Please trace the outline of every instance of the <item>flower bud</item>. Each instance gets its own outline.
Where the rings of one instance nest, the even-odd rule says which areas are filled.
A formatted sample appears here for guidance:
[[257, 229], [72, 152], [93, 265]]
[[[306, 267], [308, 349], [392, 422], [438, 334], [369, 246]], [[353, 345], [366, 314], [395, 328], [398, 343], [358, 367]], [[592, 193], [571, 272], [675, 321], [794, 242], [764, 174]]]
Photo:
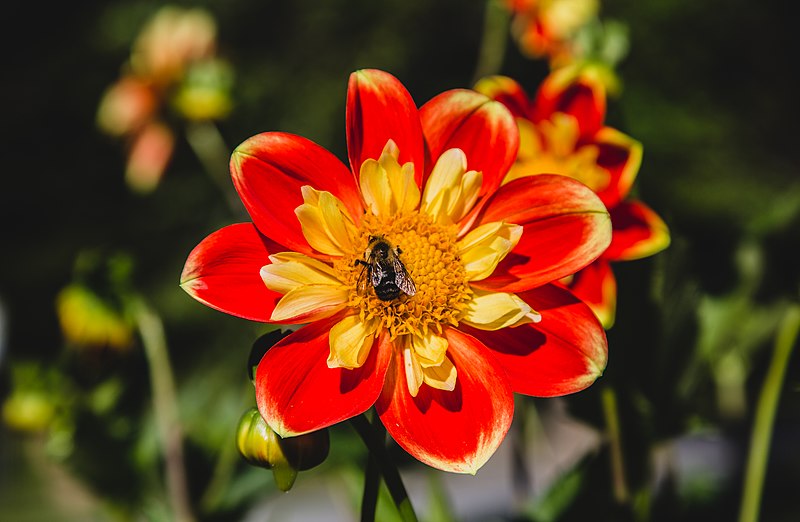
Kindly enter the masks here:
[[286, 492], [291, 488], [299, 471], [311, 469], [324, 461], [329, 451], [329, 435], [326, 428], [312, 433], [284, 439], [278, 436], [266, 423], [256, 408], [251, 408], [240, 419], [236, 437], [237, 447], [240, 453], [249, 463], [272, 470], [279, 489]]

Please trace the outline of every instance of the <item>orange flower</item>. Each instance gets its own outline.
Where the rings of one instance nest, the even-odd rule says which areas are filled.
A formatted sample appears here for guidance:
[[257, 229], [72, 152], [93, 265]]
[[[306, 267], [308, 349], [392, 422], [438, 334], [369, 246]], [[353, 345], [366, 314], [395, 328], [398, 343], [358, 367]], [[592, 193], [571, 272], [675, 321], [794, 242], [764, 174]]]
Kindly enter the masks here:
[[608, 246], [611, 231], [606, 210], [592, 190], [565, 176], [528, 177], [500, 186], [518, 152], [518, 130], [508, 109], [478, 93], [464, 89], [444, 92], [418, 109], [399, 80], [380, 70], [363, 70], [351, 74], [347, 102], [347, 136], [350, 168], [315, 143], [291, 134], [272, 132], [250, 137], [234, 151], [231, 163], [234, 184], [254, 223], [232, 224], [210, 235], [191, 252], [182, 273], [181, 286], [197, 300], [226, 313], [258, 321], [306, 325], [272, 346], [259, 363], [255, 378], [258, 408], [267, 423], [281, 438], [311, 432], [358, 415], [374, 405], [386, 429], [400, 445], [419, 460], [446, 471], [474, 473], [498, 447], [512, 422], [514, 392], [540, 396], [564, 395], [586, 388], [601, 374], [607, 359], [605, 332], [588, 307], [554, 282], [586, 266]]
[[613, 325], [616, 308], [616, 282], [609, 262], [637, 259], [655, 254], [668, 246], [670, 241], [668, 228], [659, 216], [645, 204], [629, 196], [642, 159], [642, 144], [613, 128], [605, 126], [606, 94], [602, 74], [591, 68], [561, 68], [550, 74], [541, 85], [535, 98], [531, 100], [515, 80], [501, 76], [484, 78], [475, 86], [477, 90], [504, 104], [515, 116], [520, 132], [520, 148], [517, 160], [503, 182], [544, 173], [565, 175], [580, 181], [596, 192], [610, 212], [613, 229], [612, 244], [596, 261], [567, 280], [569, 288], [592, 308], [607, 328]]

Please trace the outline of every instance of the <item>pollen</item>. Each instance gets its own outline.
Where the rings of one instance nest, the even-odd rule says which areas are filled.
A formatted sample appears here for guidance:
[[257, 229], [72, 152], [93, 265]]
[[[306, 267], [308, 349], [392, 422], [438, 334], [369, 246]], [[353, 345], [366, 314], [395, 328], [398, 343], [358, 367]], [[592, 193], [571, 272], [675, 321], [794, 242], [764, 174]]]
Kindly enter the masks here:
[[[355, 243], [355, 251], [337, 260], [334, 266], [340, 274], [340, 279], [351, 287], [348, 305], [357, 310], [362, 321], [379, 319], [381, 328], [388, 331], [392, 339], [408, 334], [424, 335], [431, 329], [441, 335], [443, 325], [456, 326], [471, 296], [467, 275], [456, 246], [456, 227], [434, 223], [428, 215], [415, 212], [394, 215], [388, 218], [367, 214], [363, 216]], [[416, 293], [412, 296], [402, 293], [390, 302], [379, 299], [369, 281], [365, 281], [367, 267], [359, 261], [367, 261], [365, 254], [373, 236], [381, 236], [399, 251], [399, 257], [416, 287]]]

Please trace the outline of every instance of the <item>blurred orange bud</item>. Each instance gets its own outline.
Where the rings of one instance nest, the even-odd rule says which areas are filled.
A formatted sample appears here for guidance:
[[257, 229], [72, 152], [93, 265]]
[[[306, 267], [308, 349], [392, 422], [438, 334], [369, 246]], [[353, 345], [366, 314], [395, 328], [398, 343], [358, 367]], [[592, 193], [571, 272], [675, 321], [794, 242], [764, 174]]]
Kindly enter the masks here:
[[125, 175], [127, 184], [135, 191], [141, 193], [148, 193], [157, 187], [171, 158], [174, 146], [174, 136], [171, 130], [163, 124], [158, 122], [149, 122], [135, 137], [129, 151]]
[[158, 103], [155, 93], [147, 83], [141, 79], [127, 75], [108, 88], [102, 97], [97, 116], [97, 123], [102, 130], [111, 135], [118, 136], [129, 134], [137, 130], [147, 121], [152, 118]]
[[150, 78], [159, 85], [170, 84], [181, 77], [189, 63], [212, 56], [216, 46], [216, 24], [212, 16], [203, 9], [185, 9], [174, 6], [163, 6], [143, 29], [134, 45], [131, 60], [132, 67], [136, 73]]

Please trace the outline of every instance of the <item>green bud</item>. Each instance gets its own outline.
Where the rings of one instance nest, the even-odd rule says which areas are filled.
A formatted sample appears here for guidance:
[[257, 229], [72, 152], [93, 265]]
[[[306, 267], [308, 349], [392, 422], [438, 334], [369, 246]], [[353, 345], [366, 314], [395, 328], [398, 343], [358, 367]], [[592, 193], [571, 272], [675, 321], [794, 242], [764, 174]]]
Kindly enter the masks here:
[[329, 451], [329, 435], [326, 428], [315, 432], [285, 439], [278, 436], [266, 423], [256, 408], [251, 408], [240, 419], [236, 437], [237, 447], [240, 453], [249, 463], [272, 470], [278, 487], [283, 491], [288, 491], [292, 486], [299, 471], [311, 469], [324, 461]]

